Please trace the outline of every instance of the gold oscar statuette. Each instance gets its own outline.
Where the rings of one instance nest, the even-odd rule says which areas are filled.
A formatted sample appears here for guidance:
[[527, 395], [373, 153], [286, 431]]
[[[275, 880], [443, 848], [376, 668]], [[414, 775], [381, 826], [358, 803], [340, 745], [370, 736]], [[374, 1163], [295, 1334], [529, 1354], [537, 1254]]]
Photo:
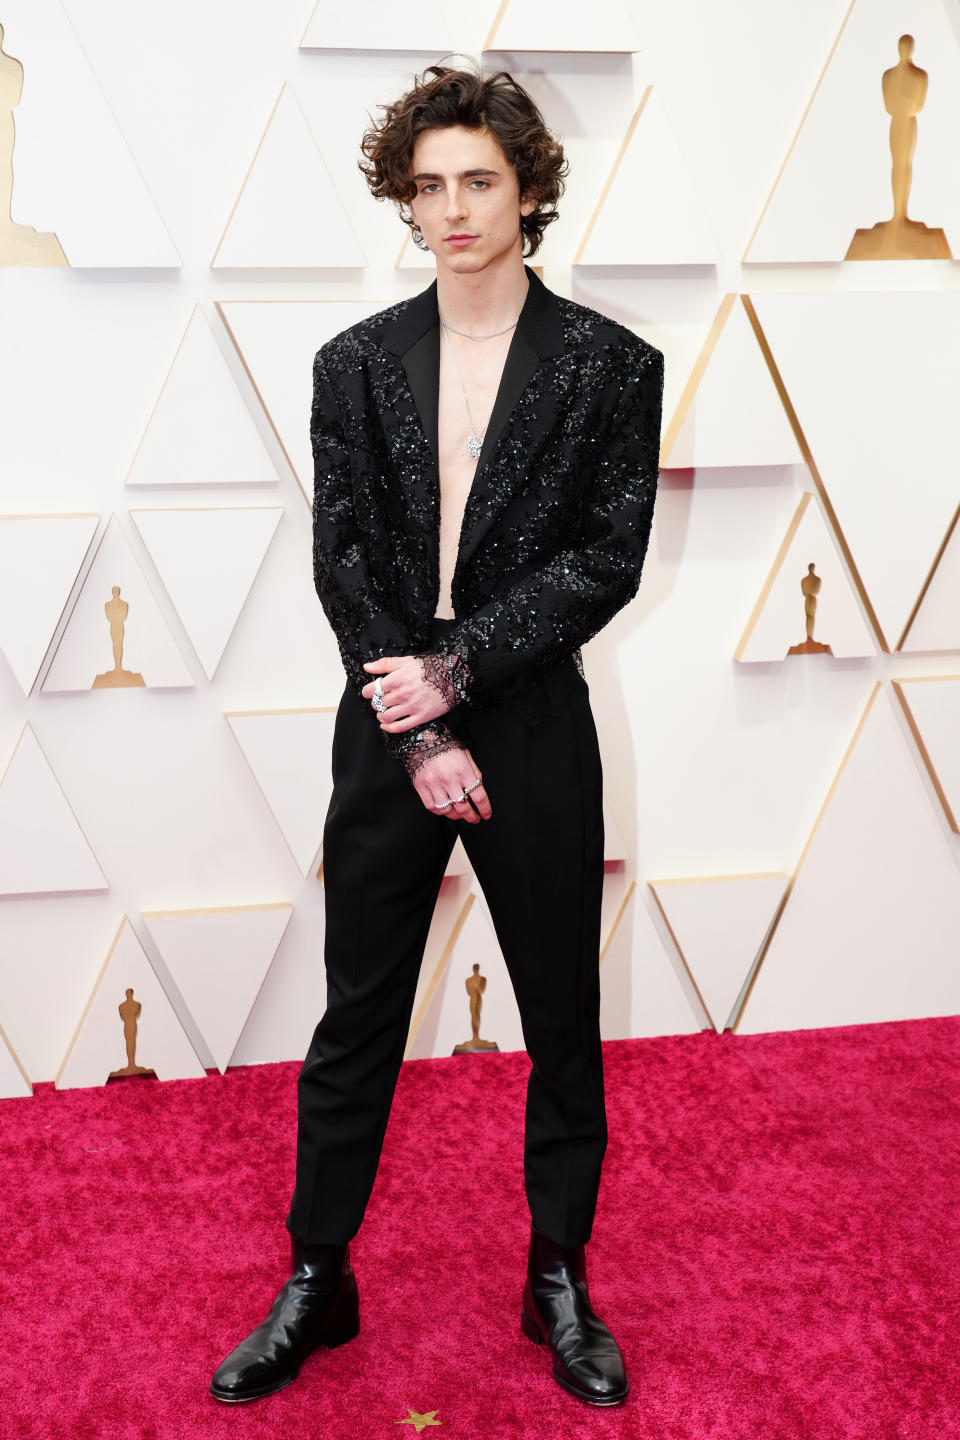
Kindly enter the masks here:
[[457, 1055], [498, 1051], [499, 1047], [496, 1042], [480, 1039], [480, 1025], [483, 994], [488, 980], [480, 974], [480, 965], [475, 963], [472, 968], [473, 974], [466, 980], [465, 985], [469, 998], [472, 1033], [472, 1039], [455, 1046], [453, 1054]]
[[136, 1076], [154, 1076], [156, 1071], [138, 1065], [135, 1058], [138, 1022], [142, 1009], [141, 1002], [135, 1000], [133, 988], [126, 988], [126, 999], [117, 1008], [123, 1023], [124, 1036], [127, 1059], [127, 1065], [120, 1069], [110, 1072], [109, 1079], [115, 1079]]
[[911, 62], [914, 46], [914, 37], [906, 33], [898, 39], [899, 63], [882, 74], [882, 92], [884, 105], [890, 117], [889, 137], [892, 165], [893, 217], [867, 228], [857, 229], [845, 256], [846, 260], [895, 259], [951, 259], [951, 252], [944, 231], [907, 218], [907, 209], [912, 177], [912, 162], [917, 140], [918, 114], [925, 102], [928, 83], [928, 73]]
[[0, 266], [18, 267], [65, 266], [69, 263], [55, 234], [36, 231], [33, 227], [14, 222], [12, 218], [12, 198], [14, 177], [13, 158], [15, 139], [15, 125], [13, 113], [21, 98], [23, 83], [23, 67], [19, 61], [3, 50], [4, 30], [0, 24]]
[[815, 574], [815, 566], [812, 562], [808, 567], [808, 573], [801, 581], [801, 589], [804, 599], [806, 638], [803, 643], [791, 647], [788, 651], [788, 655], [807, 654], [833, 654], [830, 646], [815, 641], [813, 637], [818, 596], [822, 585], [822, 578]]
[[129, 608], [128, 602], [120, 598], [120, 587], [115, 584], [112, 588], [112, 599], [106, 602], [104, 608], [109, 623], [114, 659], [114, 669], [97, 675], [94, 680], [91, 688], [115, 688], [145, 685], [142, 674], [125, 670], [121, 666], [124, 638], [124, 628]]

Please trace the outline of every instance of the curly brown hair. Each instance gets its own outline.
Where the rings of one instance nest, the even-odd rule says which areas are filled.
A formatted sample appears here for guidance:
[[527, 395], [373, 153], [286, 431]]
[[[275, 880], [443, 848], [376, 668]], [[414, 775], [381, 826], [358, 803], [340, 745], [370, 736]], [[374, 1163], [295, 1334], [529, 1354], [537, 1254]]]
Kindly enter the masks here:
[[546, 226], [557, 218], [556, 203], [563, 193], [568, 166], [560, 141], [550, 132], [536, 104], [519, 83], [505, 70], [489, 75], [435, 63], [416, 76], [413, 87], [392, 104], [382, 105], [383, 119], [371, 122], [360, 143], [364, 159], [357, 162], [374, 197], [396, 202], [404, 222], [414, 230], [416, 222], [403, 208], [416, 194], [416, 184], [408, 178], [417, 139], [425, 130], [458, 126], [491, 132], [516, 172], [520, 196], [537, 200], [537, 209], [520, 217], [524, 256], [533, 255], [539, 249]]

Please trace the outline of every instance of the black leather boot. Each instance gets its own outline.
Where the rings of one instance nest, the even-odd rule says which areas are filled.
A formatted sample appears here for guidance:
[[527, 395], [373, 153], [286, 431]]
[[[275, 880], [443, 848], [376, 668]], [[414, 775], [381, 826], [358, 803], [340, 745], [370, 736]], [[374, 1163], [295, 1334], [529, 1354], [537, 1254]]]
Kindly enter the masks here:
[[624, 1400], [630, 1388], [622, 1356], [610, 1332], [592, 1309], [587, 1289], [584, 1247], [563, 1248], [531, 1228], [527, 1280], [522, 1301], [521, 1324], [524, 1333], [536, 1343], [547, 1343], [553, 1357], [553, 1376], [562, 1387], [585, 1402], [598, 1406], [613, 1406]]
[[267, 1318], [227, 1356], [214, 1373], [209, 1389], [217, 1399], [227, 1402], [241, 1402], [260, 1398], [279, 1390], [295, 1380], [304, 1359], [320, 1345], [333, 1349], [355, 1337], [359, 1328], [358, 1294], [347, 1245], [309, 1244], [292, 1237], [293, 1273], [281, 1288]]

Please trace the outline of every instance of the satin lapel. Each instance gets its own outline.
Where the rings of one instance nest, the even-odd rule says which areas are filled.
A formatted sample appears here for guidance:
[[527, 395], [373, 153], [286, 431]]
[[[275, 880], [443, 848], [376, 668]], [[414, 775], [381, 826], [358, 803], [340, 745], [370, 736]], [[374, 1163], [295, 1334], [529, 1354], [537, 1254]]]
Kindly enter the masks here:
[[431, 449], [434, 461], [438, 461], [438, 420], [440, 341], [439, 324], [427, 331], [401, 357], [410, 390], [415, 402], [423, 430]]
[[501, 433], [526, 386], [540, 364], [540, 358], [519, 328], [514, 333], [506, 358], [497, 394], [485, 434], [474, 478], [474, 485], [486, 465]]

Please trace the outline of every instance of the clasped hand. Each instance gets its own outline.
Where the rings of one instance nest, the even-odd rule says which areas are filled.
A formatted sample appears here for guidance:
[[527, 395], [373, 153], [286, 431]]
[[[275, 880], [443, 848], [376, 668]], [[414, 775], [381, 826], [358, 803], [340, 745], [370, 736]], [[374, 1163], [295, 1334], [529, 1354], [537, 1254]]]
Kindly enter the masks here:
[[[424, 668], [417, 657], [411, 656], [383, 657], [373, 662], [365, 662], [363, 668], [374, 676], [382, 676], [382, 693], [385, 709], [376, 713], [381, 728], [391, 733], [399, 733], [438, 717], [447, 712], [450, 707], [442, 694], [424, 678]], [[374, 680], [360, 691], [364, 699], [371, 700], [374, 692]]]
[[[412, 778], [413, 785], [424, 806], [433, 813], [444, 813], [451, 819], [475, 823], [492, 817], [492, 807], [483, 784], [474, 785], [469, 796], [463, 794], [467, 785], [483, 778], [469, 750], [465, 747], [447, 747], [420, 765]], [[425, 669], [416, 656], [398, 656], [363, 663], [365, 671], [384, 677], [381, 688], [385, 709], [376, 713], [382, 729], [398, 734], [438, 717], [451, 708], [444, 696], [425, 679]], [[361, 689], [363, 698], [372, 702], [375, 680]]]

